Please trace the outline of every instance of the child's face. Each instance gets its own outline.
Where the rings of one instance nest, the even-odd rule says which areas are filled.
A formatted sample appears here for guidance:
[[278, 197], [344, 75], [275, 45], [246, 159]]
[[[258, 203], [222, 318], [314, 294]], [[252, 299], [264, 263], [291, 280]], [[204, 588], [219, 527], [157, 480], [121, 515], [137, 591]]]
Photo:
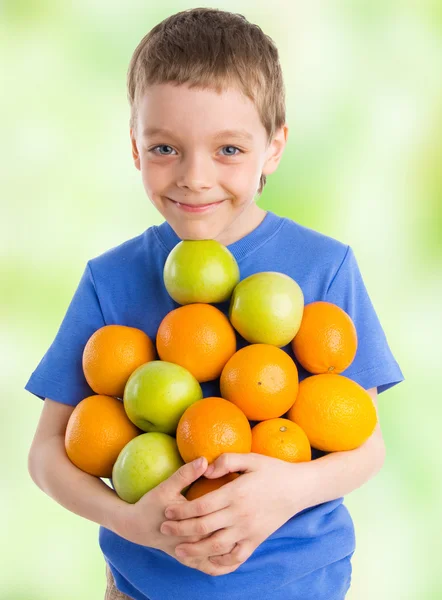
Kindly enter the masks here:
[[[151, 86], [139, 103], [137, 131], [130, 130], [135, 166], [141, 171], [143, 183], [148, 197], [181, 239], [216, 239], [226, 245], [241, 238], [260, 223], [265, 213], [254, 202], [261, 174], [271, 174], [276, 168], [286, 143], [288, 129], [286, 125], [278, 131], [271, 143], [267, 145], [267, 134], [253, 102], [235, 88], [230, 88], [219, 95], [213, 90], [191, 89], [187, 86], [167, 83]], [[226, 133], [215, 135], [222, 130], [243, 130], [251, 137], [245, 138]], [[161, 132], [145, 131], [160, 128], [168, 131]]]

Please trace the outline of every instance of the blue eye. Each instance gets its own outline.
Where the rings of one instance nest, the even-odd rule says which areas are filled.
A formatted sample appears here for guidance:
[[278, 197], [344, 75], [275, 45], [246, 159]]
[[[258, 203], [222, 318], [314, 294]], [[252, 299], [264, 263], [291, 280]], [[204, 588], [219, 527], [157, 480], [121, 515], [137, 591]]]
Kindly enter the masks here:
[[[242, 152], [239, 148], [232, 146], [224, 146], [223, 149], [226, 148], [232, 148], [236, 150], [238, 150], [239, 153], [243, 153]], [[236, 156], [236, 154], [227, 154], [227, 156]]]
[[[149, 152], [151, 152], [157, 154], [159, 154], [155, 151], [159, 148], [170, 148], [173, 150], [169, 145], [164, 144], [160, 144], [150, 149]], [[228, 145], [229, 146], [224, 146], [223, 149], [228, 148], [230, 148], [238, 151], [238, 153], [243, 153], [243, 151], [236, 147]], [[171, 154], [169, 153], [164, 154], [160, 152], [159, 155], [162, 156], [171, 156]], [[225, 155], [226, 156], [235, 156], [238, 154], [236, 153], [234, 154], [230, 153]]]
[[[154, 152], [155, 154], [155, 150], [158, 148], [171, 148], [171, 147], [165, 144], [160, 144], [162, 145], [158, 145], [150, 149], [149, 152]], [[161, 154], [160, 152], [160, 155], [167, 156], [171, 154]]]

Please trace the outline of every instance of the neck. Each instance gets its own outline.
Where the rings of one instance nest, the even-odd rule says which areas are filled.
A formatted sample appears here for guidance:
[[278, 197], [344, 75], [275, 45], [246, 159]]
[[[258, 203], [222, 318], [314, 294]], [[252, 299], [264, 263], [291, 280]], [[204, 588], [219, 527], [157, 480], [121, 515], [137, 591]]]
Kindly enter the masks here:
[[219, 242], [226, 246], [230, 245], [246, 236], [259, 226], [268, 212], [261, 208], [253, 201], [235, 220], [234, 222], [215, 239]]

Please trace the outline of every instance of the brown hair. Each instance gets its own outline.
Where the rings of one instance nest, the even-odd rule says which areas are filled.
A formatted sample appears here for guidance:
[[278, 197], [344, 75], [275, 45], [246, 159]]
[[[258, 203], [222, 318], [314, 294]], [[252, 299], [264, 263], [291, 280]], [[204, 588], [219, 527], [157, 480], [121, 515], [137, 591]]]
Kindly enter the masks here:
[[[170, 82], [178, 84], [187, 83], [190, 87], [215, 89], [219, 93], [226, 88], [235, 85], [254, 102], [261, 120], [267, 132], [269, 143], [278, 129], [285, 124], [285, 92], [278, 51], [272, 39], [262, 31], [258, 25], [250, 23], [243, 15], [212, 8], [192, 8], [172, 15], [153, 27], [137, 46], [131, 58], [127, 74], [127, 93], [131, 110], [130, 127], [136, 131], [137, 117], [137, 102], [149, 85]], [[266, 176], [262, 174], [257, 192], [260, 196], [266, 182]]]

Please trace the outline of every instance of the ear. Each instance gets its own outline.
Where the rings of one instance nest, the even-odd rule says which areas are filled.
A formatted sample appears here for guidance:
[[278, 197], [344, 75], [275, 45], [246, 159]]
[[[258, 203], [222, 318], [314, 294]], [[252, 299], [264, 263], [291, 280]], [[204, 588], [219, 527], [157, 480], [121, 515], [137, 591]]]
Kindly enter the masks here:
[[137, 147], [137, 143], [134, 130], [130, 127], [130, 135], [132, 151], [132, 155], [134, 160], [135, 167], [139, 170], [141, 170], [140, 165], [140, 159], [139, 152]]
[[276, 169], [282, 156], [288, 137], [288, 127], [285, 123], [275, 134], [266, 152], [267, 157], [262, 169], [262, 174], [267, 175], [273, 173]]

